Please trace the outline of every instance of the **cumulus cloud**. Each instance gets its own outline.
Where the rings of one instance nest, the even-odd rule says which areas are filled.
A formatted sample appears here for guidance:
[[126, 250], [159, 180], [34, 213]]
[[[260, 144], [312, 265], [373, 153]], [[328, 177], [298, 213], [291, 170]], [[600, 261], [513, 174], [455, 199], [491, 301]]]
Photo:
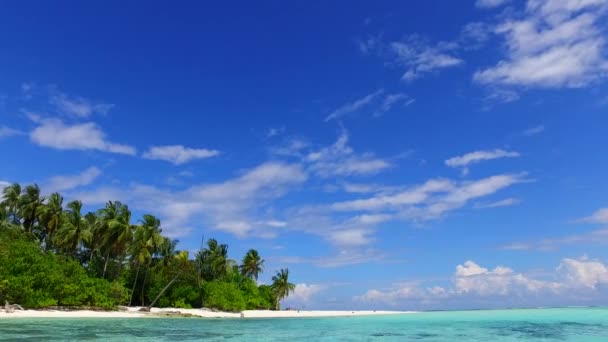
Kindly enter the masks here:
[[450, 158], [445, 160], [445, 164], [450, 167], [457, 168], [462, 168], [463, 174], [468, 174], [468, 166], [474, 164], [484, 161], [497, 159], [504, 158], [508, 158], [519, 157], [520, 155], [518, 152], [502, 150], [503, 149], [497, 149], [493, 150], [483, 150], [471, 152], [464, 155]]
[[76, 124], [67, 124], [58, 119], [48, 118], [49, 119], [30, 116], [31, 119], [39, 125], [30, 132], [30, 138], [33, 143], [43, 146], [63, 150], [96, 150], [106, 152], [131, 155], [136, 155], [136, 149], [132, 146], [111, 142], [107, 140], [106, 135], [95, 123], [91, 122]]
[[91, 167], [78, 174], [72, 175], [56, 176], [51, 178], [45, 186], [44, 189], [50, 192], [55, 192], [68, 190], [87, 185], [91, 184], [94, 181], [102, 174], [101, 170], [96, 167]]
[[301, 305], [310, 302], [313, 297], [328, 288], [324, 285], [315, 284], [297, 283], [294, 292], [288, 296], [285, 301], [286, 305]]
[[550, 0], [529, 0], [522, 17], [505, 19], [494, 31], [504, 37], [507, 48], [507, 54], [497, 65], [475, 72], [473, 79], [478, 83], [499, 86], [517, 86], [551, 88], [567, 88], [584, 87], [608, 75], [608, 63], [605, 46], [605, 27], [601, 23], [606, 14], [607, 4], [604, 0], [574, 1]]
[[219, 151], [215, 150], [196, 148], [191, 148], [180, 145], [166, 145], [164, 146], [153, 146], [143, 154], [143, 158], [147, 159], [167, 161], [176, 165], [180, 165], [189, 162], [193, 160], [210, 158], [219, 155]]
[[508, 267], [498, 266], [492, 269], [486, 268], [471, 260], [457, 266], [449, 287], [436, 286], [424, 287], [417, 283], [396, 284], [392, 287], [385, 289], [371, 289], [353, 299], [367, 304], [380, 303], [384, 305], [400, 306], [406, 303], [416, 303], [430, 306], [448, 303], [462, 307], [478, 307], [482, 305], [495, 307], [506, 303], [529, 307], [552, 302], [567, 305], [585, 298], [590, 301], [607, 294], [601, 291], [602, 287], [608, 284], [608, 268], [606, 264], [598, 260], [564, 258], [551, 274], [542, 279], [519, 273]]

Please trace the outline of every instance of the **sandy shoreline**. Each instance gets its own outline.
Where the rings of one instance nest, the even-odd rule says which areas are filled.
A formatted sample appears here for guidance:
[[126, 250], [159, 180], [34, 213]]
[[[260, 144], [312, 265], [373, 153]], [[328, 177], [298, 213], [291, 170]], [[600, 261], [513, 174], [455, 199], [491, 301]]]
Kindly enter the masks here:
[[125, 311], [96, 311], [84, 310], [68, 311], [46, 310], [18, 310], [12, 313], [5, 313], [4, 310], [0, 310], [0, 319], [7, 318], [145, 318], [154, 318], [177, 315], [190, 315], [195, 317], [208, 318], [283, 318], [306, 317], [310, 318], [315, 317], [339, 317], [362, 316], [381, 315], [410, 314], [415, 312], [407, 311], [312, 311], [300, 310], [278, 311], [256, 310], [248, 310], [237, 313], [214, 311], [206, 309], [156, 308], [152, 308], [151, 313], [139, 312], [137, 307], [132, 307]]

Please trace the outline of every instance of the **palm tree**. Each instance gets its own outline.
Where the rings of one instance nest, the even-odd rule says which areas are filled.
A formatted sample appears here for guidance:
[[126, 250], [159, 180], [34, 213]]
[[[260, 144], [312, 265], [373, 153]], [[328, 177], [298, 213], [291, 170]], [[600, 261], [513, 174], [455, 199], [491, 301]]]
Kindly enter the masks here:
[[85, 230], [88, 234], [83, 235], [83, 245], [88, 251], [88, 263], [87, 265], [90, 271], [93, 264], [93, 257], [99, 254], [103, 245], [104, 235], [103, 237], [101, 222], [99, 218], [96, 214], [92, 212], [88, 212], [84, 217], [85, 223]]
[[32, 232], [38, 217], [39, 212], [41, 208], [44, 204], [45, 198], [40, 196], [40, 188], [35, 184], [27, 186], [19, 198], [18, 205], [19, 216], [23, 219], [23, 227], [26, 232]]
[[16, 224], [20, 224], [20, 217], [18, 212], [21, 193], [21, 187], [19, 183], [15, 183], [3, 189], [3, 199], [0, 205], [1, 205], [7, 208], [7, 215], [10, 216], [12, 223]]
[[68, 210], [64, 211], [64, 215], [63, 222], [60, 229], [57, 231], [56, 240], [57, 246], [67, 254], [72, 254], [75, 258], [80, 250], [80, 246], [86, 241], [90, 241], [92, 231], [88, 229], [88, 225], [87, 218], [83, 217], [81, 211], [83, 202], [75, 200], [68, 203], [67, 206]]
[[232, 270], [237, 263], [233, 260], [228, 258], [228, 246], [225, 244], [218, 244], [217, 240], [213, 239], [209, 239], [207, 242], [207, 247], [197, 253], [196, 259], [203, 276], [207, 280], [211, 280], [224, 279]]
[[45, 249], [48, 250], [52, 248], [54, 243], [53, 239], [54, 235], [61, 226], [63, 217], [63, 209], [62, 205], [63, 201], [63, 197], [57, 193], [52, 193], [49, 197], [46, 205], [40, 208], [39, 218], [38, 218], [43, 230], [41, 232], [44, 239]]
[[117, 201], [109, 201], [104, 208], [100, 210], [100, 215], [103, 227], [101, 232], [105, 238], [104, 240], [103, 247], [106, 256], [102, 276], [104, 279], [107, 269], [108, 264], [111, 254], [121, 260], [124, 258], [128, 245], [131, 241], [132, 237], [132, 231], [133, 227], [130, 222], [131, 214], [127, 206]]
[[242, 275], [249, 278], [254, 279], [257, 281], [259, 273], [263, 271], [264, 260], [259, 256], [258, 252], [254, 249], [250, 249], [246, 254], [243, 259], [240, 268]]
[[174, 277], [159, 293], [156, 297], [149, 305], [147, 308], [148, 312], [156, 302], [164, 293], [179, 277], [183, 272], [188, 270], [190, 264], [189, 261], [189, 255], [188, 251], [179, 251], [173, 258], [176, 264], [175, 267], [179, 270]]
[[140, 225], [135, 227], [134, 238], [132, 244], [132, 262], [137, 265], [137, 271], [133, 286], [129, 305], [131, 304], [133, 295], [138, 278], [140, 267], [145, 264], [146, 268], [144, 280], [142, 284], [141, 299], [142, 297], [142, 305], [144, 305], [144, 294], [145, 286], [150, 265], [154, 254], [159, 253], [165, 243], [165, 239], [161, 236], [162, 230], [160, 227], [160, 220], [152, 215], [144, 215]]
[[280, 309], [280, 301], [291, 293], [295, 290], [295, 284], [289, 282], [289, 271], [286, 267], [286, 269], [282, 269], [276, 273], [277, 274], [271, 278], [273, 282], [271, 286], [275, 296], [276, 301], [276, 305], [275, 309], [278, 310]]

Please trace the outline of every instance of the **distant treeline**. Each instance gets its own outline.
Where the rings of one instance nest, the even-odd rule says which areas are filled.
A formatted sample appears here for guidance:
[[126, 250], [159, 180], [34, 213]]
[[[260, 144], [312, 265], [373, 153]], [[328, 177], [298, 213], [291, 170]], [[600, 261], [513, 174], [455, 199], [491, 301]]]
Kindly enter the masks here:
[[249, 250], [239, 263], [228, 257], [228, 246], [210, 238], [191, 260], [187, 251], [176, 250], [178, 241], [163, 236], [160, 220], [152, 215], [145, 215], [137, 222], [133, 221], [128, 206], [114, 200], [95, 212], [82, 213], [82, 202], [75, 200], [64, 205], [63, 197], [56, 192], [44, 198], [36, 184], [23, 188], [17, 183], [3, 189], [0, 205], [0, 302], [18, 303], [27, 308], [42, 308], [52, 306], [88, 306], [111, 308], [121, 305], [131, 305], [190, 308], [206, 307], [232, 311], [248, 309], [279, 309], [280, 300], [289, 295], [296, 288], [289, 280], [289, 271], [283, 268], [273, 276], [271, 285], [256, 285], [258, 275], [263, 271], [264, 261], [255, 249]]

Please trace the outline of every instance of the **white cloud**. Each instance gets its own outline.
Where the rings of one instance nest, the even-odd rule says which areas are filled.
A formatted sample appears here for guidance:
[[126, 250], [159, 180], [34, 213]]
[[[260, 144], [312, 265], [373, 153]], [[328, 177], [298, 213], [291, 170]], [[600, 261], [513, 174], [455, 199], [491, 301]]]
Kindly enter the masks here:
[[554, 238], [544, 238], [537, 241], [517, 242], [506, 244], [499, 247], [499, 249], [506, 250], [528, 250], [551, 251], [556, 250], [563, 246], [572, 245], [608, 244], [608, 229], [599, 229], [584, 233], [580, 233]]
[[273, 127], [268, 129], [266, 133], [266, 137], [269, 138], [284, 134], [286, 129], [284, 128], [286, 127], [283, 126], [279, 127]]
[[220, 152], [216, 150], [193, 148], [186, 147], [182, 145], [166, 145], [164, 146], [153, 146], [143, 154], [143, 158], [147, 159], [168, 161], [176, 165], [180, 165], [189, 162], [193, 160], [209, 158], [219, 155]]
[[608, 223], [608, 208], [601, 208], [596, 211], [590, 216], [584, 218], [579, 221], [590, 223], [596, 223], [603, 224]]
[[95, 123], [91, 122], [69, 125], [58, 119], [44, 119], [33, 116], [29, 117], [39, 125], [30, 133], [30, 138], [32, 142], [42, 146], [63, 150], [96, 150], [113, 153], [132, 155], [136, 155], [136, 149], [132, 146], [110, 142], [106, 140], [105, 134]]
[[510, 2], [512, 0], [477, 0], [475, 4], [476, 7], [481, 8], [495, 8], [503, 5]]
[[367, 245], [375, 240], [370, 235], [374, 232], [368, 229], [362, 228], [355, 228], [353, 229], [349, 229], [337, 230], [328, 232], [326, 238], [336, 245], [344, 247], [351, 247]]
[[454, 278], [454, 286], [453, 291], [457, 294], [473, 293], [480, 296], [484, 296], [499, 295], [504, 296], [516, 293], [531, 293], [538, 292], [542, 290], [554, 290], [558, 288], [560, 284], [532, 279], [522, 274], [516, 273], [511, 269], [503, 266], [497, 266], [492, 271], [482, 267], [472, 261], [467, 261], [462, 265], [458, 265]]
[[545, 126], [543, 125], [538, 125], [525, 130], [523, 133], [524, 136], [533, 136], [541, 133], [545, 130]]
[[380, 107], [374, 114], [375, 117], [378, 117], [389, 111], [396, 105], [400, 103], [404, 106], [408, 106], [415, 102], [415, 99], [411, 98], [411, 97], [404, 93], [395, 93], [393, 94], [387, 94], [382, 102]]
[[509, 186], [526, 181], [521, 174], [505, 174], [493, 176], [470, 182], [455, 182], [444, 179], [433, 179], [419, 185], [391, 194], [378, 194], [369, 198], [339, 202], [332, 204], [331, 209], [337, 211], [360, 211], [393, 212], [402, 219], [413, 220], [429, 220], [438, 218], [448, 212], [462, 207], [472, 200], [493, 194]]
[[564, 281], [568, 287], [583, 287], [591, 289], [595, 289], [599, 286], [608, 284], [608, 267], [603, 263], [597, 260], [588, 260], [587, 258], [579, 259], [567, 259], [569, 258], [563, 260], [557, 270], [561, 275]]
[[54, 192], [63, 191], [73, 189], [82, 186], [89, 185], [101, 175], [101, 170], [95, 167], [91, 167], [78, 174], [74, 175], [62, 176], [58, 176], [52, 177], [44, 187], [44, 191]]
[[324, 285], [315, 284], [297, 283], [294, 292], [287, 297], [285, 301], [286, 305], [303, 304], [310, 302], [313, 297], [328, 288]]
[[4, 189], [4, 188], [9, 186], [13, 183], [7, 181], [1, 180], [0, 181], [0, 190]]
[[305, 162], [309, 163], [311, 170], [319, 175], [323, 177], [334, 176], [363, 175], [368, 175], [375, 174], [389, 168], [392, 164], [382, 159], [376, 158], [370, 154], [363, 154], [361, 155], [355, 154], [352, 148], [348, 146], [348, 134], [344, 131], [333, 145], [314, 152], [309, 153], [305, 158]]
[[22, 135], [27, 134], [24, 132], [19, 130], [4, 126], [0, 126], [0, 138], [11, 137], [11, 136]]
[[101, 103], [95, 104], [85, 98], [79, 97], [70, 97], [67, 95], [59, 92], [58, 94], [52, 95], [49, 100], [50, 104], [54, 105], [58, 111], [63, 114], [67, 114], [82, 118], [86, 118], [94, 114], [100, 114], [104, 115], [115, 106], [113, 104]]
[[450, 287], [433, 286], [424, 288], [415, 282], [395, 285], [383, 290], [371, 289], [362, 295], [353, 298], [357, 301], [369, 304], [378, 303], [385, 305], [400, 306], [404, 303], [415, 303], [439, 307], [448, 303], [461, 307], [500, 306], [508, 306], [514, 303], [519, 306], [529, 307], [551, 303], [554, 305], [580, 303], [583, 298], [592, 303], [597, 301], [598, 296], [606, 295], [600, 290], [603, 286], [608, 285], [608, 268], [606, 264], [598, 260], [563, 258], [556, 269], [544, 279], [540, 279], [521, 273], [516, 272], [511, 268], [503, 266], [496, 266], [493, 270], [483, 267], [471, 260], [457, 266]]
[[338, 254], [329, 256], [307, 258], [298, 256], [286, 256], [272, 259], [283, 264], [312, 264], [319, 267], [328, 268], [333, 268], [366, 263], [375, 263], [386, 260], [386, 254], [370, 249], [352, 248], [354, 249], [340, 250]]
[[373, 100], [384, 92], [383, 88], [378, 90], [352, 102], [346, 104], [335, 110], [328, 115], [325, 120], [326, 122], [332, 120], [337, 119], [349, 114], [353, 113], [370, 104]]
[[518, 157], [521, 155], [519, 153], [512, 151], [507, 151], [500, 149], [496, 149], [494, 150], [483, 150], [471, 152], [461, 156], [453, 157], [449, 159], [445, 160], [445, 164], [450, 167], [456, 168], [460, 167], [465, 175], [468, 173], [468, 167], [469, 165], [478, 163], [482, 161], [504, 158], [509, 158]]
[[274, 162], [267, 162], [247, 171], [240, 176], [218, 183], [194, 185], [182, 191], [172, 191], [142, 184], [132, 184], [127, 187], [100, 187], [91, 191], [71, 193], [69, 197], [81, 199], [85, 204], [102, 204], [109, 200], [120, 200], [130, 205], [134, 209], [158, 213], [163, 222], [164, 231], [174, 237], [183, 236], [192, 229], [187, 224], [194, 219], [205, 221], [206, 227], [227, 232], [242, 237], [252, 234], [258, 236], [271, 237], [279, 221], [273, 222], [273, 218], [267, 218], [266, 210], [269, 201], [279, 198], [295, 186], [305, 181], [308, 177], [299, 165]]
[[486, 208], [494, 208], [510, 206], [516, 205], [522, 202], [520, 201], [522, 200], [515, 198], [507, 198], [505, 199], [493, 202], [480, 204], [476, 205], [476, 207], [481, 209]]
[[606, 56], [604, 27], [601, 23], [606, 13], [606, 0], [573, 1], [553, 0], [542, 1], [538, 0], [529, 0], [522, 18], [505, 20], [496, 29], [496, 33], [504, 36], [508, 52], [505, 58], [493, 67], [477, 71], [474, 75], [474, 80], [483, 84], [506, 86], [518, 86], [552, 88], [563, 88], [583, 87], [605, 77], [608, 73], [608, 60]]
[[447, 42], [442, 42], [432, 46], [428, 44], [416, 36], [412, 36], [404, 41], [392, 42], [390, 45], [391, 50], [396, 56], [397, 62], [408, 68], [402, 76], [402, 80], [409, 82], [416, 80], [424, 75], [438, 70], [458, 66], [464, 62], [452, 54], [457, 47], [457, 43]]

